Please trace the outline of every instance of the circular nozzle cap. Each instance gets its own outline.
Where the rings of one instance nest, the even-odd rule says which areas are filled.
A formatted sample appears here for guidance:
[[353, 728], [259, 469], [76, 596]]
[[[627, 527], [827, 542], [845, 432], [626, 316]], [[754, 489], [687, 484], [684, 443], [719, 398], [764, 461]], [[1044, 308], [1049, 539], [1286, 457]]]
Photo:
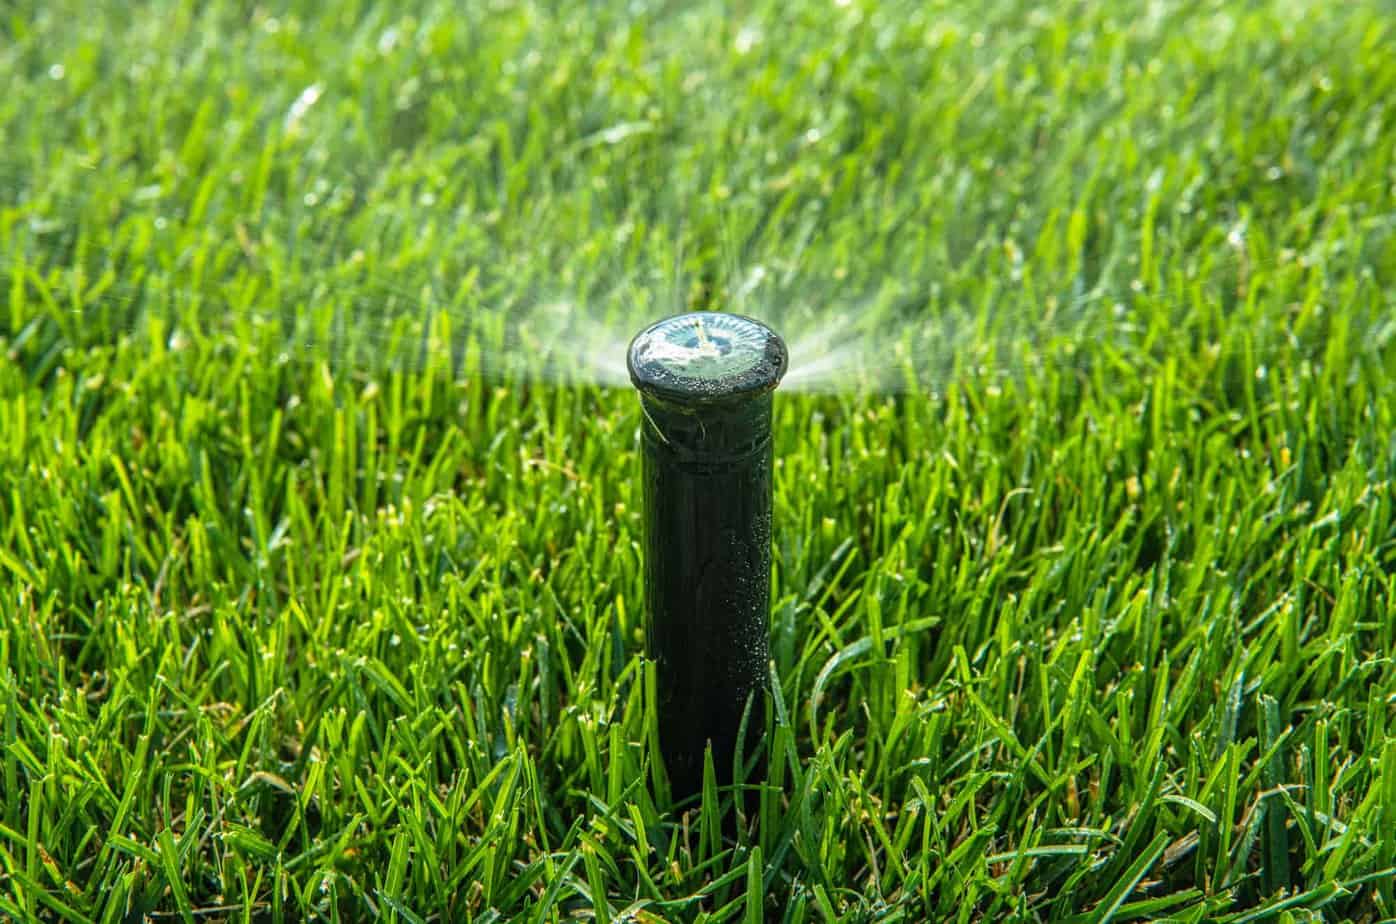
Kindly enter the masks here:
[[786, 370], [788, 362], [787, 348], [779, 336], [763, 323], [746, 317], [718, 312], [694, 312], [666, 318], [644, 329], [630, 343], [627, 362], [633, 384], [645, 395], [680, 404], [706, 404], [753, 397], [775, 389]]

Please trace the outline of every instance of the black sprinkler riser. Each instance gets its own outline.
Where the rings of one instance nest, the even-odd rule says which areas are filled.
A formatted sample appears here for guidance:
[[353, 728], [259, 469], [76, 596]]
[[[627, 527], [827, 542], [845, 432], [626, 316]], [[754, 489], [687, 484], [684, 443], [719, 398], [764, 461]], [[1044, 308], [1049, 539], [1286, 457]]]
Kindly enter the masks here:
[[[645, 330], [633, 340], [628, 358], [632, 380], [641, 393], [645, 536], [646, 631], [648, 655], [656, 661], [660, 745], [676, 800], [701, 792], [705, 746], [710, 742], [719, 785], [731, 782], [734, 756], [749, 757], [761, 726], [767, 677], [772, 490], [772, 392], [786, 368], [785, 344], [764, 325], [744, 317], [706, 312], [667, 319]], [[744, 711], [748, 710], [746, 743], [738, 741]]]

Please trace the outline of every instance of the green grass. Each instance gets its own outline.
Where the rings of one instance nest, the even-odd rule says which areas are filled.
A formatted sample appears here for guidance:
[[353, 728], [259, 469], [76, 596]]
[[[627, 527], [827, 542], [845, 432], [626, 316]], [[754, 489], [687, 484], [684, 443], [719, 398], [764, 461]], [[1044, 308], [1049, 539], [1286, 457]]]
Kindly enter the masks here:
[[[1396, 25], [1381, 2], [1129, 3], [922, 2], [594, 3], [102, 3], [21, 0], [0, 8], [0, 918], [53, 920], [756, 920], [1371, 921], [1396, 917], [1396, 343]], [[642, 624], [635, 397], [623, 390], [483, 374], [530, 343], [508, 319], [559, 297], [609, 328], [690, 304], [739, 307], [811, 331], [852, 305], [880, 336], [954, 344], [905, 392], [778, 396], [772, 649], [776, 697], [765, 716], [771, 774], [754, 813], [723, 837], [724, 792], [676, 810], [656, 763]]]

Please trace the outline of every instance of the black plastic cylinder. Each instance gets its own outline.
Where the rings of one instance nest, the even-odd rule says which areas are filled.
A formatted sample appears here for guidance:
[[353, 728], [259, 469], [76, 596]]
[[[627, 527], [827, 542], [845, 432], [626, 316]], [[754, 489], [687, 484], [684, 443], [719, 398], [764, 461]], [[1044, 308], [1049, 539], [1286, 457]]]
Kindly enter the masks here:
[[[759, 322], [732, 315], [704, 312], [667, 319], [643, 331], [632, 343], [628, 356], [631, 378], [641, 394], [645, 535], [646, 630], [648, 654], [656, 661], [660, 742], [674, 797], [681, 800], [701, 791], [705, 747], [711, 744], [718, 785], [731, 783], [734, 758], [748, 756], [762, 721], [767, 676], [772, 496], [772, 393], [788, 365], [785, 346], [777, 335]], [[749, 735], [745, 742], [738, 740], [745, 710]]]

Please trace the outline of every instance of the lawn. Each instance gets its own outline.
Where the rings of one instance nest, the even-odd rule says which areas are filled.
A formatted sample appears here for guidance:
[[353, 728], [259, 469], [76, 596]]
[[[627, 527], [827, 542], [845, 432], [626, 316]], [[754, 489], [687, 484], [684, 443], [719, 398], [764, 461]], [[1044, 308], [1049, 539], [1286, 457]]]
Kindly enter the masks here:
[[[773, 921], [1380, 921], [1396, 914], [1396, 21], [1382, 1], [1076, 2], [857, 0], [319, 3], [308, 0], [9, 0], [0, 13], [0, 917], [24, 920]], [[645, 322], [689, 307], [737, 310], [770, 320], [792, 343], [791, 387], [776, 393], [771, 699], [762, 716], [769, 776], [751, 800], [710, 787], [697, 805], [675, 805], [657, 761], [652, 669], [644, 655], [637, 398], [617, 372], [625, 339]]]

